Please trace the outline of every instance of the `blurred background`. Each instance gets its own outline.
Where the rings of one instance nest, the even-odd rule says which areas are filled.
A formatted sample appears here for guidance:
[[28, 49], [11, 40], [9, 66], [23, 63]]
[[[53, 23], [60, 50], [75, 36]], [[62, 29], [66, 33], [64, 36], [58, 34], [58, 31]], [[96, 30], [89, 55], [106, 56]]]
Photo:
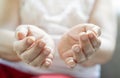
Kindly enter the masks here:
[[117, 15], [118, 31], [117, 38], [117, 42], [115, 52], [113, 56], [113, 59], [111, 61], [104, 65], [102, 65], [102, 72], [101, 70], [102, 75], [101, 78], [120, 78], [120, 31], [119, 33], [120, 29], [120, 0], [113, 0], [113, 3], [112, 3], [114, 7], [115, 11]]

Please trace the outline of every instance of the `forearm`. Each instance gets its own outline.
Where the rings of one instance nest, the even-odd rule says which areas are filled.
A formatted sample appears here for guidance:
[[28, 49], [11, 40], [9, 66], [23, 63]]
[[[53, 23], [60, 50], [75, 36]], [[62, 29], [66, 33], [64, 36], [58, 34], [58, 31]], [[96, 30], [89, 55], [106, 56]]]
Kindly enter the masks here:
[[1, 48], [3, 46], [4, 47], [5, 46], [9, 48], [13, 47], [10, 45], [13, 44], [14, 38], [14, 32], [9, 30], [1, 29], [0, 30], [0, 42]]
[[1, 4], [0, 7], [1, 11], [0, 9], [0, 58], [4, 58], [3, 59], [14, 61], [19, 59], [18, 58], [16, 54], [13, 50], [14, 33], [15, 32], [9, 30], [14, 30], [19, 23], [19, 12], [18, 14], [19, 10], [18, 12], [19, 8], [19, 0], [9, 0], [11, 1], [7, 0], [1, 0], [0, 3]]
[[16, 26], [19, 25], [20, 22], [19, 19], [20, 21], [19, 16], [19, 0], [0, 0], [0, 28], [11, 29], [9, 30], [13, 29], [11, 30], [15, 29]]
[[16, 61], [20, 60], [16, 54], [13, 50], [14, 34], [14, 32], [12, 31], [1, 29], [0, 30], [0, 58], [12, 61]]

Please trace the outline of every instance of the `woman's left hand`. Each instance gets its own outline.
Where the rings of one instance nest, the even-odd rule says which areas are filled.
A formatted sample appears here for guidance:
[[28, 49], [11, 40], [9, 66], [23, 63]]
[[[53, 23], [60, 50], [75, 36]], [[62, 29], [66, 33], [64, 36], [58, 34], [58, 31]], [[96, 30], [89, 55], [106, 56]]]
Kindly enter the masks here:
[[92, 24], [81, 24], [79, 25], [78, 25], [70, 29], [70, 31], [69, 31], [63, 35], [61, 39], [58, 47], [59, 51], [59, 53], [61, 57], [69, 67], [73, 67], [77, 64], [81, 64], [81, 66], [83, 62], [84, 64], [84, 62], [89, 60], [95, 52], [99, 49], [101, 42], [99, 38], [100, 34], [101, 34], [100, 27], [97, 26]]

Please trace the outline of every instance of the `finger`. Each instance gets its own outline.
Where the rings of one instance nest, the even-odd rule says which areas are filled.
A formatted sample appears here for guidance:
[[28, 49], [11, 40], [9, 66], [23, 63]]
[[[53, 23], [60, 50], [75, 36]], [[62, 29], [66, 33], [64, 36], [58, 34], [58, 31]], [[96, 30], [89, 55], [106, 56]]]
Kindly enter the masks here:
[[27, 50], [20, 55], [21, 56], [21, 60], [22, 58], [26, 63], [30, 63], [32, 61], [38, 56], [39, 56], [43, 49], [44, 49], [45, 43], [41, 40], [37, 40], [32, 46], [32, 47]]
[[53, 59], [54, 58], [52, 53], [50, 53], [45, 60], [41, 66], [41, 67], [46, 68], [50, 67], [51, 63], [52, 65]]
[[72, 49], [74, 53], [74, 58], [77, 63], [83, 63], [86, 59], [86, 58], [83, 52], [82, 51], [82, 50], [78, 44], [76, 44], [72, 46]]
[[39, 66], [42, 68], [49, 68], [52, 62], [53, 61], [49, 59], [45, 59], [45, 60], [42, 65]]
[[73, 68], [76, 66], [76, 63], [74, 59], [72, 58], [74, 57], [69, 57], [65, 59], [65, 63], [66, 63], [68, 67]]
[[90, 30], [94, 32], [96, 34], [94, 35], [100, 36], [101, 34], [101, 28], [99, 26], [92, 24], [84, 24], [86, 27], [86, 33], [88, 29], [89, 30]]
[[98, 39], [92, 31], [88, 31], [88, 35], [91, 43], [94, 49], [96, 50], [100, 47], [101, 43], [100, 39]]
[[16, 39], [21, 40], [26, 37], [28, 33], [28, 29], [27, 25], [21, 25], [17, 27], [15, 34]]
[[39, 66], [42, 68], [49, 68], [51, 65], [53, 60], [49, 58], [46, 58], [42, 65]]
[[84, 24], [80, 24], [76, 26], [75, 26], [66, 34], [68, 34], [68, 38], [69, 36], [72, 40], [77, 41], [78, 41], [79, 38], [77, 34], [81, 32], [85, 32], [85, 28], [84, 26], [83, 28]]
[[95, 34], [97, 37], [101, 35], [101, 31], [100, 27], [96, 26], [91, 30], [95, 33]]
[[80, 39], [81, 47], [84, 53], [87, 58], [95, 52], [94, 48], [92, 46], [92, 44], [91, 44], [89, 39], [86, 33], [84, 32], [83, 31], [80, 35]]
[[71, 50], [66, 51], [68, 52], [63, 53], [62, 58], [64, 60], [68, 67], [72, 68], [76, 66], [76, 63], [73, 57], [73, 51]]
[[30, 36], [23, 39], [24, 40], [19, 40], [14, 43], [14, 51], [16, 51], [19, 56], [21, 53], [22, 53], [29, 47], [34, 43], [35, 39], [33, 36]]
[[50, 54], [50, 49], [46, 48], [44, 48], [44, 49], [40, 54], [40, 55], [36, 57], [33, 61], [29, 63], [29, 65], [36, 66], [42, 67], [41, 66], [41, 64], [45, 61], [46, 57]]

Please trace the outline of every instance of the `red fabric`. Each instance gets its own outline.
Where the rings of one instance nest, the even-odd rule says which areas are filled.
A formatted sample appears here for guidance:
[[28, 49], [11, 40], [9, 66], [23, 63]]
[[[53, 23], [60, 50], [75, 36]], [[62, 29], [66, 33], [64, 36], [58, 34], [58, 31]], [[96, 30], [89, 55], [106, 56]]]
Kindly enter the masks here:
[[31, 78], [33, 75], [21, 72], [17, 70], [7, 66], [0, 64], [0, 78]]
[[32, 78], [75, 78], [67, 75], [59, 74], [45, 74], [38, 76]]
[[37, 75], [37, 76], [29, 74], [22, 72], [10, 67], [6, 66], [2, 64], [0, 64], [0, 78], [74, 78], [72, 77], [67, 75], [59, 74], [45, 74]]

